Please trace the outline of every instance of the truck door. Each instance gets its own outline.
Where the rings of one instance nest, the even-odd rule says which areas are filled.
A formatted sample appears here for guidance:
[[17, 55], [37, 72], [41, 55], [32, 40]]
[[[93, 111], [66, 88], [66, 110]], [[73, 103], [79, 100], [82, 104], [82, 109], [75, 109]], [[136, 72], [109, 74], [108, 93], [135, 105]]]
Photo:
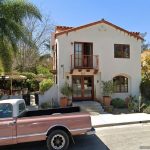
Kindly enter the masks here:
[[[41, 121], [35, 117], [18, 117], [17, 120], [17, 143], [27, 142], [44, 140], [46, 136], [45, 136], [43, 129], [45, 129], [45, 127], [43, 127], [43, 121]], [[22, 114], [25, 110], [25, 105], [24, 103], [20, 103], [18, 106], [18, 107], [19, 112], [17, 113]]]
[[16, 136], [16, 132], [15, 128], [16, 130], [15, 119], [11, 116], [13, 116], [13, 106], [10, 104], [2, 103], [4, 104], [0, 104], [0, 145], [4, 145], [15, 144], [15, 140], [14, 142], [15, 138], [14, 137]]

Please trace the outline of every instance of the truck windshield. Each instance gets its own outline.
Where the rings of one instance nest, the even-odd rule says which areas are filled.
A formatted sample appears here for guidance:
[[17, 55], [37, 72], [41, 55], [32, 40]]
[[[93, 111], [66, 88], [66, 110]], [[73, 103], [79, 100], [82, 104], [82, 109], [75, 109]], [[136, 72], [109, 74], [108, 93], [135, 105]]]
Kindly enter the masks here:
[[13, 109], [12, 105], [7, 103], [3, 103], [5, 104], [0, 104], [0, 118], [7, 118], [12, 117]]

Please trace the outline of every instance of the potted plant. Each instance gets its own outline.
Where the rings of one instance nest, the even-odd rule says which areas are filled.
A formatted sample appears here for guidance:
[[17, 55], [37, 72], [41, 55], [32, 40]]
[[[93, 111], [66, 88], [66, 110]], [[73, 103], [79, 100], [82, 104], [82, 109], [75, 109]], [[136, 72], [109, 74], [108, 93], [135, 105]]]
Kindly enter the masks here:
[[65, 82], [61, 88], [60, 91], [62, 94], [63, 95], [60, 100], [60, 106], [62, 107], [66, 107], [67, 105], [71, 105], [72, 103], [71, 98], [70, 98], [72, 94], [72, 89], [69, 85], [69, 84]]
[[110, 106], [111, 100], [111, 96], [114, 90], [113, 81], [111, 80], [107, 81], [102, 81], [103, 87], [102, 85], [103, 89], [103, 104], [106, 106]]

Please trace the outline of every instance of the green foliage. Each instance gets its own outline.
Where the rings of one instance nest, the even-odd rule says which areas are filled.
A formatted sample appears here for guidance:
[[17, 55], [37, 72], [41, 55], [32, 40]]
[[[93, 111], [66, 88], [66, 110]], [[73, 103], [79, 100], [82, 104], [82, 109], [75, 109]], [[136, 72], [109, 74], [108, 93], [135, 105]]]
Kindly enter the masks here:
[[68, 83], [65, 82], [62, 86], [60, 90], [63, 95], [68, 97], [72, 95], [72, 87], [70, 87]]
[[112, 106], [104, 106], [104, 110], [109, 113], [113, 113], [114, 107]]
[[23, 23], [23, 19], [26, 17], [30, 17], [32, 16], [36, 18], [41, 19], [41, 15], [39, 11], [35, 6], [28, 2], [24, 0], [1, 0], [0, 7], [0, 15], [1, 13], [0, 22], [0, 58], [4, 67], [4, 71], [6, 72], [10, 72], [12, 68], [12, 56], [13, 52], [15, 55], [18, 50], [18, 41], [22, 40], [22, 41], [26, 43], [30, 46], [34, 46], [33, 42], [32, 42], [31, 38], [28, 37], [28, 31], [24, 25]]
[[35, 80], [31, 80], [33, 79], [29, 80], [26, 81], [27, 85], [28, 88], [30, 92], [37, 91], [39, 90], [39, 83]]
[[40, 65], [36, 67], [37, 74], [41, 74], [48, 78], [52, 78], [54, 76], [50, 73], [49, 68], [45, 67], [41, 65]]
[[44, 67], [41, 65], [40, 65], [36, 67], [37, 71], [37, 74], [49, 74], [50, 73], [48, 69], [49, 68]]
[[111, 105], [115, 108], [125, 108], [126, 106], [125, 101], [119, 98], [114, 98], [116, 99], [112, 99]]
[[42, 103], [41, 106], [42, 109], [47, 109], [52, 108], [52, 103], [48, 102], [44, 102], [46, 103]]
[[103, 96], [111, 96], [114, 90], [113, 81], [111, 80], [107, 81], [102, 81], [102, 83], [103, 87], [102, 85], [103, 91]]
[[36, 76], [37, 75], [31, 72], [22, 72], [24, 73], [20, 73], [28, 78], [26, 79], [34, 79]]
[[31, 72], [25, 72], [21, 73], [21, 74], [27, 77], [26, 83], [24, 83], [24, 88], [29, 88], [27, 89], [31, 92], [34, 91], [38, 91], [39, 89], [39, 85], [38, 81], [35, 80], [36, 74], [35, 74]]
[[50, 88], [51, 88], [54, 83], [52, 79], [45, 79], [41, 82], [40, 83], [40, 92], [44, 93], [46, 91]]
[[0, 61], [0, 73], [1, 75], [4, 71], [3, 65], [1, 59]]
[[140, 108], [140, 112], [144, 112], [142, 111], [148, 106], [144, 101], [142, 104], [141, 102]]
[[139, 110], [139, 103], [137, 99], [136, 100], [136, 96], [129, 96], [128, 109], [130, 112], [138, 112]]
[[142, 59], [142, 78], [145, 80], [150, 80], [150, 55], [147, 55], [143, 61]]
[[146, 113], [150, 114], [150, 105], [146, 107], [143, 111], [145, 113]]
[[59, 107], [59, 104], [55, 101], [53, 99], [47, 102], [45, 102], [41, 104], [41, 108], [44, 109], [57, 108]]
[[11, 72], [12, 66], [12, 57], [13, 55], [12, 48], [8, 42], [9, 41], [2, 39], [0, 36], [0, 56], [1, 66], [3, 67], [3, 71], [8, 73]]
[[141, 93], [142, 97], [143, 97], [147, 100], [150, 100], [150, 79], [142, 79], [140, 86]]
[[24, 83], [24, 87], [26, 87], [30, 90], [28, 91], [38, 91], [40, 89], [41, 92], [45, 92], [47, 90], [52, 86], [53, 82], [53, 80], [51, 79], [44, 79], [40, 84], [39, 86], [39, 83], [36, 79], [37, 75], [31, 72], [25, 72], [21, 73], [21, 74], [27, 77], [27, 80], [25, 85]]

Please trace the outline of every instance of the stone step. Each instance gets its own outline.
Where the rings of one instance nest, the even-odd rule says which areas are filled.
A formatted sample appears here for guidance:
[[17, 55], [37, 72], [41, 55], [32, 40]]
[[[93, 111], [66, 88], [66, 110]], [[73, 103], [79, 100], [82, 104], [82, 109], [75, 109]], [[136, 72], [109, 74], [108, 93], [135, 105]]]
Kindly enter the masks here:
[[103, 108], [100, 103], [93, 101], [81, 101], [79, 102], [73, 102], [73, 106], [79, 106], [81, 109], [81, 111], [85, 111], [90, 113], [91, 115], [95, 115], [104, 114], [105, 113]]

